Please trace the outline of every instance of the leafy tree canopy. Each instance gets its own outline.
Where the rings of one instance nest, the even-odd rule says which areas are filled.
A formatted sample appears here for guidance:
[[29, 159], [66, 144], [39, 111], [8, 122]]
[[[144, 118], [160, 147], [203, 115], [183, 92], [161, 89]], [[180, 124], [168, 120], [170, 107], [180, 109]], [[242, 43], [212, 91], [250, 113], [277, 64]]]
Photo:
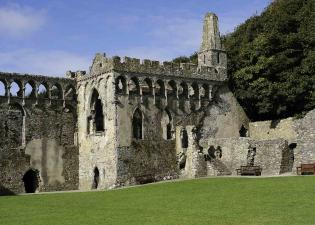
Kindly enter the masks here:
[[[229, 84], [231, 89], [249, 116], [253, 120], [278, 119], [301, 114], [315, 107], [315, 0], [274, 0], [265, 10], [260, 16], [253, 16], [244, 23], [237, 27], [234, 32], [223, 37], [223, 42], [227, 50], [228, 58], [228, 64]], [[186, 61], [191, 61], [187, 56]]]

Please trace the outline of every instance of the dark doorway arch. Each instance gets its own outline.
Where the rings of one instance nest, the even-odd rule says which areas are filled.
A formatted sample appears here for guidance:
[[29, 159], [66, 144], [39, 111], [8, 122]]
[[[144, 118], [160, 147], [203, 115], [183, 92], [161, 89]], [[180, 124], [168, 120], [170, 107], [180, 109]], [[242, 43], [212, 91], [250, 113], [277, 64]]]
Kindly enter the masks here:
[[97, 189], [99, 184], [100, 175], [99, 173], [99, 169], [96, 167], [95, 167], [93, 172], [94, 174], [92, 189]]
[[25, 190], [26, 193], [35, 193], [39, 186], [39, 171], [34, 169], [30, 169], [24, 174], [23, 179]]

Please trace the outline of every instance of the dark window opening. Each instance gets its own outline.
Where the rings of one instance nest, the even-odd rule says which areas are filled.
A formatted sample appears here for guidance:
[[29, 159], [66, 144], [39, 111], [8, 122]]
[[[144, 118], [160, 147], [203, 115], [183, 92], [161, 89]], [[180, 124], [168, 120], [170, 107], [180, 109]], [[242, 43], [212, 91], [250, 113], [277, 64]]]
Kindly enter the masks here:
[[137, 78], [132, 78], [129, 83], [129, 95], [140, 95], [140, 87], [139, 82]]
[[125, 78], [120, 76], [120, 77], [117, 78], [115, 84], [116, 93], [119, 94], [126, 94], [127, 90], [126, 80]]
[[198, 99], [199, 97], [199, 87], [197, 83], [193, 83], [191, 87], [190, 96], [191, 98]]
[[188, 148], [188, 134], [186, 129], [184, 127], [181, 131], [181, 144], [182, 148]]
[[289, 148], [289, 171], [292, 172], [293, 167], [295, 159], [294, 154], [294, 150], [297, 146], [297, 143], [292, 143], [288, 146]]
[[51, 99], [62, 99], [62, 93], [60, 85], [56, 85], [58, 84], [52, 86], [50, 96], [51, 94]]
[[217, 62], [219, 65], [220, 61], [220, 53], [217, 53], [216, 57], [217, 55]]
[[97, 167], [95, 167], [93, 173], [94, 173], [93, 182], [92, 189], [96, 189], [98, 188], [100, 176], [99, 171]]
[[40, 171], [31, 169], [27, 171], [23, 177], [23, 180], [26, 194], [27, 193], [35, 193], [39, 186], [39, 172]]
[[161, 80], [157, 80], [155, 87], [155, 95], [161, 97], [165, 97], [165, 86], [163, 81]]
[[179, 87], [179, 91], [178, 93], [179, 97], [186, 99], [188, 99], [189, 92], [188, 89], [188, 85], [184, 82], [182, 83], [181, 83]]
[[152, 81], [150, 79], [146, 78], [145, 80], [144, 78], [144, 81], [141, 86], [142, 91], [142, 95], [146, 95], [147, 96], [152, 95]]
[[87, 130], [88, 128], [88, 133], [99, 132], [103, 132], [104, 130], [104, 122], [103, 105], [98, 93], [96, 90], [94, 90], [92, 95], [91, 104], [91, 111], [89, 116], [88, 117], [88, 123]]
[[169, 96], [174, 96], [174, 98], [177, 94], [177, 86], [175, 82], [175, 81], [172, 80], [168, 82], [166, 87], [168, 88], [166, 88], [167, 96], [171, 97]]
[[97, 99], [95, 106], [95, 128], [96, 132], [99, 132], [104, 131], [104, 121], [103, 108], [102, 103], [100, 99]]
[[161, 123], [162, 129], [163, 138], [166, 140], [168, 140], [172, 139], [172, 132], [173, 134], [172, 127], [172, 118], [170, 112], [166, 109], [165, 109], [162, 115]]
[[248, 135], [248, 130], [243, 126], [245, 125], [242, 125], [240, 131], [239, 129], [239, 133], [240, 137], [247, 137]]
[[168, 123], [167, 126], [167, 137], [168, 141], [170, 139], [172, 139], [172, 127], [170, 123]]
[[140, 109], [136, 109], [136, 111], [135, 111], [133, 116], [132, 123], [133, 138], [137, 139], [141, 139], [143, 138], [142, 133], [142, 111], [141, 113]]

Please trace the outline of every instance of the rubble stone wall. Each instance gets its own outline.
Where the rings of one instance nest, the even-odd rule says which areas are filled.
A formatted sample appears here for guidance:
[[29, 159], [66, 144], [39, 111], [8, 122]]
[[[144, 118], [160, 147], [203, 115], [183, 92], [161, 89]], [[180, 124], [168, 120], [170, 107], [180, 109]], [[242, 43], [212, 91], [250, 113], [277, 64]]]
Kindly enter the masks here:
[[[75, 144], [76, 122], [75, 84], [73, 80], [56, 78], [47, 78], [40, 76], [0, 73], [0, 78], [6, 85], [6, 91], [5, 95], [0, 97], [0, 192], [5, 193], [5, 192], [20, 193], [25, 191], [24, 187], [23, 178], [24, 174], [30, 169], [35, 169], [39, 171], [40, 180], [38, 190], [39, 191], [73, 190], [78, 188], [78, 148]], [[39, 85], [44, 83], [47, 88], [45, 94], [39, 94]], [[17, 95], [13, 95], [12, 86], [14, 81], [18, 86]], [[31, 84], [32, 90], [26, 95], [26, 83]], [[59, 91], [58, 98], [54, 98], [57, 89], [51, 89], [53, 86], [58, 87]], [[72, 99], [67, 98], [70, 90], [69, 87], [72, 87]]]

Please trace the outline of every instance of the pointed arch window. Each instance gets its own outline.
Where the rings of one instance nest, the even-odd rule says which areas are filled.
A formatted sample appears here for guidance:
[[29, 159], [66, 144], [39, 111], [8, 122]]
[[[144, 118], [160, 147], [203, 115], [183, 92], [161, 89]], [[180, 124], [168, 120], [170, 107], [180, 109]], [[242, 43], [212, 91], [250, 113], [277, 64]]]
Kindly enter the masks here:
[[143, 116], [141, 111], [138, 107], [133, 114], [132, 122], [132, 126], [133, 138], [138, 139], [143, 139]]
[[165, 109], [162, 115], [161, 124], [163, 137], [165, 140], [169, 140], [172, 139], [173, 134], [172, 127], [173, 129], [172, 122], [172, 118], [170, 112], [166, 109]]
[[105, 131], [104, 130], [104, 122], [103, 105], [99, 95], [98, 91], [94, 89], [93, 92], [91, 100], [90, 109], [90, 114], [88, 118], [88, 133], [101, 132]]

